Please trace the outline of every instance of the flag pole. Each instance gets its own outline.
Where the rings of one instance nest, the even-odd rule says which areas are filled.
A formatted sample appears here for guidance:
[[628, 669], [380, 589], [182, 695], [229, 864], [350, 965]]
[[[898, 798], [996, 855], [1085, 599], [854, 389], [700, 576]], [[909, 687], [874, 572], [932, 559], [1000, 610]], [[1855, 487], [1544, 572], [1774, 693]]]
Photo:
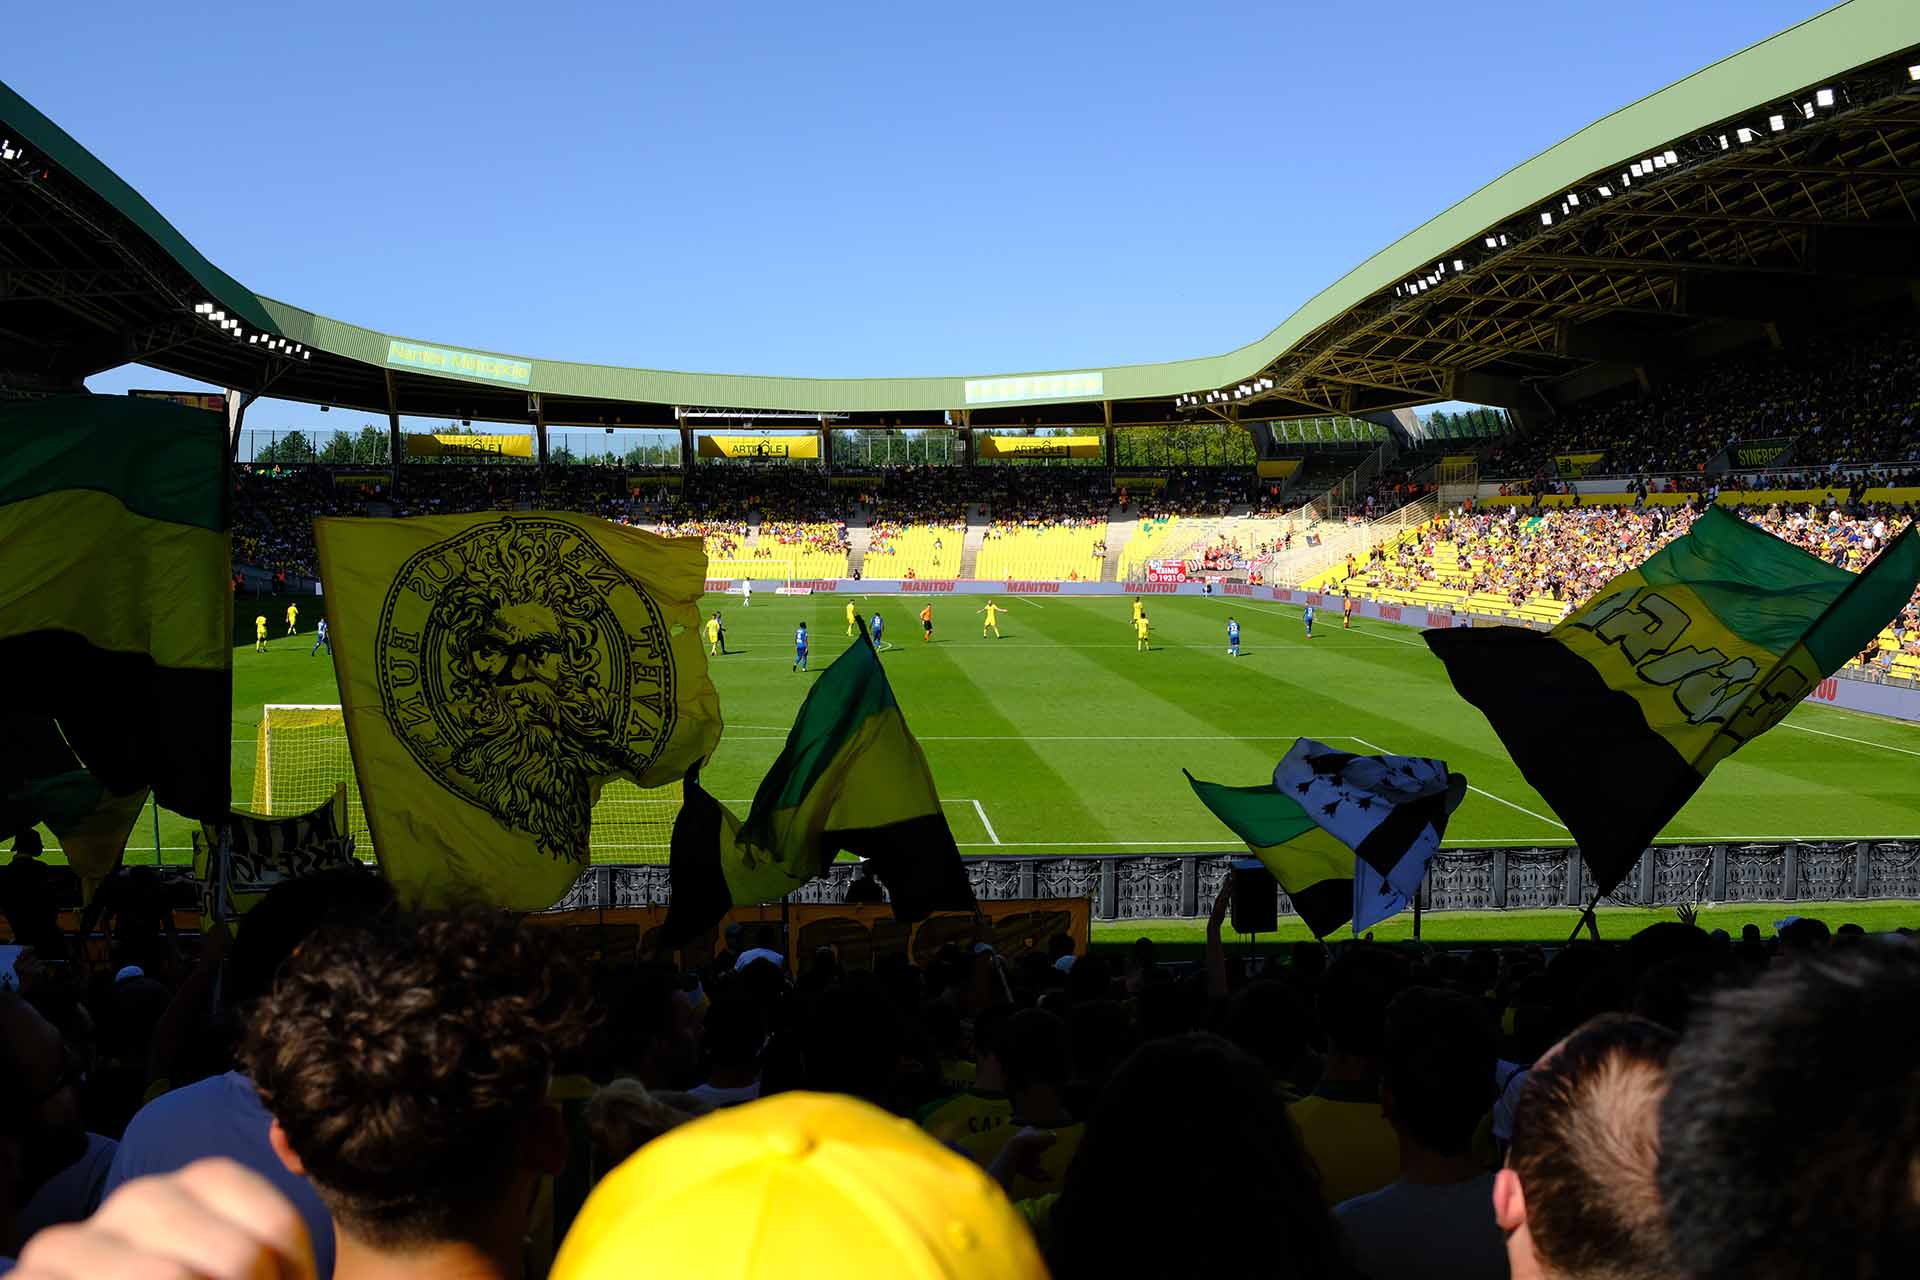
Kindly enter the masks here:
[[1578, 919], [1568, 940], [1568, 946], [1575, 941], [1583, 927], [1589, 928], [1594, 940], [1598, 941], [1597, 920], [1594, 913], [1600, 895], [1597, 889]]
[[1416, 889], [1413, 902], [1413, 940], [1420, 941], [1422, 934], [1422, 925], [1423, 903], [1425, 887], [1425, 876], [1423, 870], [1423, 877]]

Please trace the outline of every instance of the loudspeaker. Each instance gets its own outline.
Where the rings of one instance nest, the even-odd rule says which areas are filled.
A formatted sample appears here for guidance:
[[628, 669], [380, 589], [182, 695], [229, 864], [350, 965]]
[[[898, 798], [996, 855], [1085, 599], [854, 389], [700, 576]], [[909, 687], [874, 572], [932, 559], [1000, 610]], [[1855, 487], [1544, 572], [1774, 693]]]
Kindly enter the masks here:
[[1235, 930], [1243, 934], [1271, 933], [1277, 931], [1277, 882], [1269, 870], [1257, 859], [1237, 858], [1231, 865], [1232, 889], [1230, 908], [1230, 922]]

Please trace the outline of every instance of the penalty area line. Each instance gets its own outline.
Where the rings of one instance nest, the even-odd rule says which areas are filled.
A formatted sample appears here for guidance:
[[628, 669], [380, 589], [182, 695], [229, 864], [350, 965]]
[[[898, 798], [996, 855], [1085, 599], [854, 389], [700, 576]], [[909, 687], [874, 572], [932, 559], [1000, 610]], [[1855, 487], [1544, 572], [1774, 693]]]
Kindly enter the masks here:
[[[1568, 827], [1554, 819], [1538, 813], [1469, 783], [1468, 790], [1509, 808], [1564, 831], [1569, 831]], [[1386, 749], [1363, 738], [1351, 735], [1346, 735], [1347, 740], [1354, 741], [1383, 754], [1389, 754]]]
[[1783, 727], [1881, 750], [1913, 756], [1920, 756], [1920, 751], [1838, 734], [1794, 724], [1782, 722]]

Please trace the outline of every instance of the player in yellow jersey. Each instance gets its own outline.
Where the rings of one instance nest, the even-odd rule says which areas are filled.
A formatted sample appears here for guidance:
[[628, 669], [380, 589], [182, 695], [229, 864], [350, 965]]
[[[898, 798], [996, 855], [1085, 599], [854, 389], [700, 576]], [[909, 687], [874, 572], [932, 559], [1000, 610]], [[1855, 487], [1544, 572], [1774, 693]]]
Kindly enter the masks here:
[[1134, 625], [1137, 637], [1137, 651], [1150, 651], [1149, 634], [1149, 619], [1143, 612], [1137, 618]]
[[266, 615], [261, 614], [256, 616], [255, 622], [256, 632], [256, 652], [266, 652], [268, 633], [268, 625]]
[[297, 625], [298, 609], [296, 604], [290, 603], [286, 609], [287, 635], [294, 635], [297, 631]]
[[856, 606], [853, 601], [849, 600], [846, 606], [846, 622], [847, 628], [846, 633], [847, 637], [853, 637], [857, 635], [858, 617]]
[[1140, 597], [1136, 597], [1132, 604], [1131, 620], [1136, 630], [1144, 615], [1144, 607]]
[[719, 614], [717, 610], [705, 624], [710, 647], [710, 655], [718, 655], [720, 651], [720, 642], [721, 626]]
[[990, 628], [995, 638], [1001, 638], [1001, 634], [998, 629], [997, 620], [1001, 607], [989, 601], [983, 609], [975, 611], [985, 615], [982, 634], [984, 639]]

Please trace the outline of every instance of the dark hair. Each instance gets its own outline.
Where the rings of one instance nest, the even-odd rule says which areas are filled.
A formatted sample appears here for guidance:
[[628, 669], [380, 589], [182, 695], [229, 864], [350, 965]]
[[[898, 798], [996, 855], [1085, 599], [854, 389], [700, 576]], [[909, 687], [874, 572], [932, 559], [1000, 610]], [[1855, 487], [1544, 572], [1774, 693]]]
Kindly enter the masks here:
[[1445, 1155], [1463, 1154], [1494, 1099], [1495, 1044], [1493, 1030], [1481, 1004], [1463, 995], [1423, 986], [1402, 992], [1388, 1008], [1385, 1021], [1383, 1085], [1391, 1094], [1391, 1117], [1396, 1128], [1428, 1150]]
[[729, 994], [715, 998], [707, 1011], [703, 1031], [703, 1047], [709, 1063], [715, 1068], [748, 1068], [756, 1063], [764, 1047], [767, 1034], [766, 1019], [759, 1005], [742, 994]]
[[1383, 1052], [1385, 1009], [1406, 983], [1406, 962], [1383, 947], [1357, 946], [1346, 951], [1328, 970], [1319, 991], [1319, 1019], [1333, 1049], [1366, 1057], [1378, 1057]]
[[380, 929], [327, 932], [307, 940], [258, 1009], [243, 1054], [253, 1081], [336, 1219], [376, 1247], [396, 1249], [481, 1237], [513, 1177], [521, 1125], [544, 1103], [556, 1057], [583, 1041], [588, 1027], [587, 983], [566, 952], [560, 932], [518, 922], [502, 912], [472, 908], [386, 922]]
[[276, 884], [247, 914], [243, 926], [237, 932], [227, 966], [228, 1003], [237, 1010], [268, 994], [282, 968], [309, 936], [325, 928], [349, 929], [369, 925], [393, 906], [393, 896], [386, 879], [360, 867], [342, 867]]
[[999, 1034], [999, 1053], [1010, 1093], [1032, 1086], [1065, 1087], [1072, 1073], [1072, 1058], [1067, 1024], [1055, 1014], [1039, 1009], [1026, 1009], [1016, 1013], [1005, 1022]]
[[1749, 988], [1722, 992], [1701, 1012], [1672, 1058], [1671, 1085], [1661, 1111], [1659, 1181], [1678, 1267], [1701, 1278], [1764, 1276], [1777, 1280], [1834, 1275], [1865, 1278], [1909, 1275], [1920, 1252], [1920, 1192], [1913, 1175], [1920, 1139], [1920, 948], [1905, 943], [1859, 946], [1773, 970]]
[[1268, 979], [1251, 983], [1232, 996], [1219, 1028], [1230, 1041], [1259, 1059], [1277, 1080], [1292, 1083], [1292, 1077], [1308, 1047], [1309, 1019], [1308, 1009], [1287, 983]]
[[[1337, 1236], [1321, 1198], [1312, 1164], [1303, 1150], [1269, 1074], [1255, 1059], [1216, 1035], [1197, 1033], [1145, 1044], [1124, 1062], [1098, 1100], [1053, 1211], [1048, 1263], [1054, 1280], [1106, 1279], [1115, 1275], [1197, 1275], [1215, 1272], [1323, 1277], [1343, 1273]], [[1188, 1229], [1123, 1229], [1115, 1213], [1138, 1203], [1145, 1171], [1176, 1171], [1156, 1184], [1156, 1216], [1161, 1222], [1187, 1224]]]
[[1667, 1064], [1677, 1039], [1668, 1029], [1641, 1018], [1605, 1013], [1582, 1026], [1530, 1072], [1520, 1091], [1508, 1164], [1519, 1178], [1525, 1198], [1529, 1233], [1541, 1261], [1561, 1274], [1629, 1280], [1652, 1280], [1673, 1275], [1655, 1172], [1659, 1143], [1659, 1101], [1667, 1080]]

